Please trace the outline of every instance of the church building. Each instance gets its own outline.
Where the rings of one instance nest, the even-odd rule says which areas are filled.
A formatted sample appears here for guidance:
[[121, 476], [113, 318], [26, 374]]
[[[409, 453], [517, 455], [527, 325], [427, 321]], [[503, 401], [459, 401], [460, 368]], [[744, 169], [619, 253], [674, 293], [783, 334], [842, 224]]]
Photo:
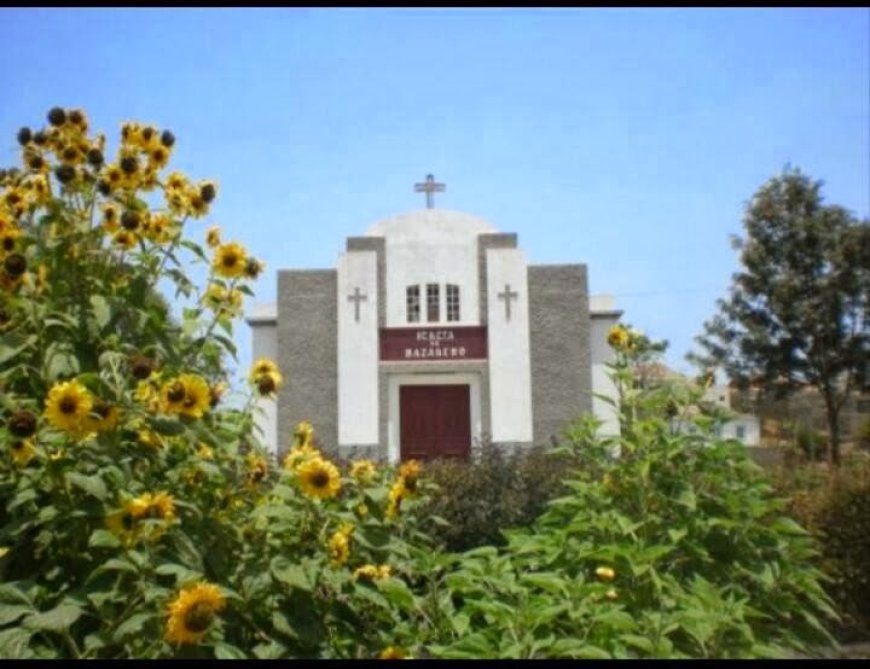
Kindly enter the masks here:
[[604, 367], [611, 353], [606, 344], [607, 330], [621, 317], [609, 298], [589, 298], [586, 264], [530, 265], [514, 234], [500, 232], [486, 221], [468, 213], [434, 208], [433, 195], [445, 188], [430, 176], [415, 189], [426, 194], [427, 207], [375, 222], [363, 235], [348, 238], [334, 268], [311, 270], [279, 269], [276, 304], [257, 304], [247, 320], [253, 331], [253, 358], [269, 357], [277, 362], [285, 379], [276, 400], [261, 399], [259, 423], [266, 447], [281, 454], [291, 445], [293, 426], [304, 419], [312, 422], [321, 449], [343, 457], [369, 457], [392, 462], [413, 458], [468, 457], [475, 443], [486, 438], [499, 444], [524, 447], [548, 442], [579, 415], [590, 411], [606, 422], [601, 429], [613, 431], [616, 421], [610, 406], [593, 395], [614, 393]]

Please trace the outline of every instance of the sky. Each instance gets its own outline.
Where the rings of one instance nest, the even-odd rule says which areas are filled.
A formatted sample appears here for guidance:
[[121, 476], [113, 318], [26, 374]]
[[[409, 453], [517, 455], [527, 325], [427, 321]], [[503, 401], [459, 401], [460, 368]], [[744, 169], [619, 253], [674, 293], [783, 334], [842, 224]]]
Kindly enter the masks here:
[[[870, 9], [847, 9], [230, 9], [126, 9], [0, 9], [0, 166], [18, 162], [17, 131], [22, 125], [41, 126], [50, 107], [81, 107], [115, 147], [121, 121], [136, 120], [171, 129], [177, 138], [172, 165], [196, 178], [216, 178], [220, 192], [207, 221], [192, 223], [187, 233], [197, 239], [214, 223], [268, 266], [254, 287], [257, 302], [275, 301], [278, 268], [333, 268], [348, 236], [362, 235], [376, 220], [425, 206], [412, 186], [430, 173], [447, 186], [435, 205], [480, 216], [502, 232], [515, 232], [530, 264], [585, 263], [588, 267], [591, 294], [612, 294], [626, 321], [670, 345], [665, 361], [676, 370], [693, 372], [684, 358], [740, 266], [729, 237], [741, 233], [744, 205], [761, 185], [790, 165], [824, 182], [824, 199], [866, 219], [870, 213]], [[251, 331], [242, 321], [235, 332], [242, 374], [251, 363]]]

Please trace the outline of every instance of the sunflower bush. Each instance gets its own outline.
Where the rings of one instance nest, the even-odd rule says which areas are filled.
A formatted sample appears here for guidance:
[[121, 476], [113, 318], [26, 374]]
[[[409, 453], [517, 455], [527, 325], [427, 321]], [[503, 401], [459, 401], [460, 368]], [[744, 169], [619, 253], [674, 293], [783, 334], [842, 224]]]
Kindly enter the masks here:
[[[259, 446], [253, 420], [254, 399], [277, 392], [283, 380], [275, 362], [260, 359], [252, 367], [248, 397], [228, 406], [226, 360], [234, 357], [233, 323], [263, 266], [236, 241], [222, 241], [219, 228], [198, 229], [217, 196], [217, 184], [168, 169], [176, 141], [171, 131], [133, 122], [122, 124], [118, 146], [110, 152], [105, 135], [92, 133], [83, 110], [50, 109], [45, 127], [18, 131], [22, 165], [0, 172], [0, 542], [0, 658], [247, 657], [369, 657], [413, 654], [419, 615], [409, 584], [415, 576], [415, 552], [425, 552], [426, 538], [415, 535], [410, 519], [425, 486], [413, 464], [398, 472], [362, 462], [343, 472], [311, 446], [312, 426], [300, 426], [287, 462], [275, 463]], [[185, 270], [200, 265], [205, 283], [198, 287]]]

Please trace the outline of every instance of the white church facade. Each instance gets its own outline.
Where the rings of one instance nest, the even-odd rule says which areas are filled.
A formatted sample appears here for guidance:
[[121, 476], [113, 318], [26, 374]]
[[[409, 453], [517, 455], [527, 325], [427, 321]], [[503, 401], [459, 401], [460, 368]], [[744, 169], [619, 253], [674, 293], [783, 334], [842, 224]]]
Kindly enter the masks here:
[[257, 305], [247, 320], [253, 331], [253, 358], [270, 357], [277, 362], [286, 381], [275, 400], [262, 400], [259, 424], [267, 448], [280, 453], [290, 446], [294, 424], [305, 419], [313, 423], [321, 449], [343, 457], [365, 456], [394, 462], [411, 458], [467, 457], [480, 438], [518, 447], [547, 442], [583, 412], [594, 412], [611, 432], [616, 423], [610, 406], [593, 395], [614, 393], [604, 367], [611, 353], [606, 344], [607, 331], [620, 315], [609, 300], [589, 299], [586, 265], [530, 265], [514, 234], [499, 232], [485, 220], [462, 212], [431, 208], [432, 177], [428, 179], [427, 208], [378, 221], [361, 236], [349, 237], [334, 269], [278, 271], [277, 303]]

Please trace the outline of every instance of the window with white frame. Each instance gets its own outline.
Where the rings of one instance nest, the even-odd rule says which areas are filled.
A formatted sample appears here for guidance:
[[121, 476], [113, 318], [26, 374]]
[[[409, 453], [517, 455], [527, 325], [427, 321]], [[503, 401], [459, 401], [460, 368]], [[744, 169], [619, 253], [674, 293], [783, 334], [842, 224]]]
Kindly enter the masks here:
[[439, 284], [435, 283], [426, 284], [427, 308], [427, 322], [440, 322], [440, 295]]
[[407, 322], [412, 323], [420, 322], [420, 287], [416, 285], [407, 286], [406, 294]]
[[446, 284], [446, 306], [447, 322], [455, 322], [460, 320], [460, 303], [459, 286], [454, 284]]

